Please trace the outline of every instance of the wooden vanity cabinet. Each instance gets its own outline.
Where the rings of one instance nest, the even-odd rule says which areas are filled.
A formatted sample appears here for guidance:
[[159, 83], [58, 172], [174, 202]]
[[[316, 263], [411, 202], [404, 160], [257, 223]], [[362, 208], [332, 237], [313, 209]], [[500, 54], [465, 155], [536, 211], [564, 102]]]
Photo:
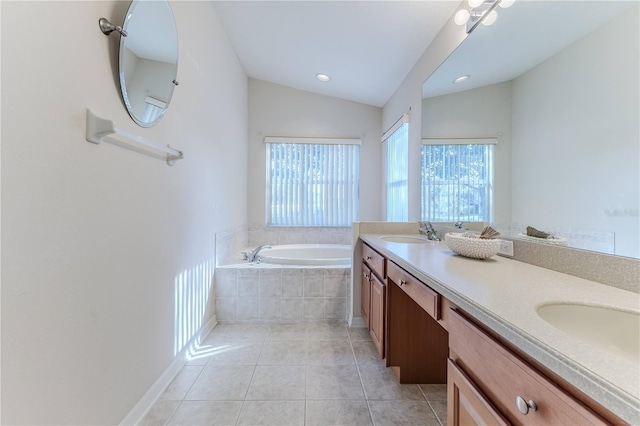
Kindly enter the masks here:
[[498, 411], [482, 392], [478, 389], [470, 378], [458, 367], [456, 363], [449, 359], [448, 362], [447, 407], [448, 411], [447, 416], [447, 424], [456, 426], [467, 425], [509, 425], [509, 423]]
[[364, 262], [362, 265], [361, 292], [361, 314], [364, 321], [367, 327], [370, 328], [370, 315], [371, 293], [371, 271]]
[[372, 275], [370, 293], [370, 301], [371, 305], [370, 314], [370, 332], [373, 342], [382, 358], [384, 358], [385, 340], [384, 336], [385, 328], [385, 312], [386, 286], [374, 275]]
[[498, 424], [506, 422], [519, 425], [603, 425], [607, 423], [579, 401], [537, 371], [472, 322], [456, 311], [451, 311], [449, 322], [449, 341], [450, 349], [448, 395], [448, 425], [477, 424]]
[[387, 266], [387, 316], [387, 366], [392, 367], [400, 383], [443, 384], [447, 382], [448, 333], [437, 321], [440, 316], [440, 295], [423, 283], [389, 260]]
[[362, 247], [363, 259], [362, 269], [363, 273], [361, 290], [362, 316], [368, 328], [373, 341], [381, 357], [385, 358], [385, 325], [386, 317], [385, 313], [386, 307], [386, 287], [385, 283], [386, 275], [386, 258], [378, 253], [369, 246], [363, 243]]

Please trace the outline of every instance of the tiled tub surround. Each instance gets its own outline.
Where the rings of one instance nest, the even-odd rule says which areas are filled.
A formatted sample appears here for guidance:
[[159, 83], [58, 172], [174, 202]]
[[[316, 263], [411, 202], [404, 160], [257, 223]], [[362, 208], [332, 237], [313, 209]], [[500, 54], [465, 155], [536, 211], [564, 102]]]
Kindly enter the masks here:
[[335, 320], [346, 321], [347, 315], [348, 285], [351, 281], [350, 276], [350, 267], [297, 267], [293, 266], [243, 263], [218, 267], [215, 274], [216, 317], [219, 322], [266, 322]]

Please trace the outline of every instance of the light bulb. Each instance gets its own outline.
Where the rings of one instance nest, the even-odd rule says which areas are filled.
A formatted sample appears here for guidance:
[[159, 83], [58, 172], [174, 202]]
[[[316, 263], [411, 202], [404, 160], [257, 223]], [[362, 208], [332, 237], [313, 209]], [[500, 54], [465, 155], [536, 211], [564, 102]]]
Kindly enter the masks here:
[[464, 75], [459, 77], [454, 80], [453, 81], [454, 85], [455, 84], [462, 82], [466, 80], [471, 76], [469, 75]]
[[483, 4], [484, 2], [484, 0], [468, 0], [468, 3], [471, 8], [475, 8]]
[[497, 12], [494, 10], [493, 10], [485, 16], [482, 21], [482, 24], [486, 26], [492, 25], [497, 19]]
[[501, 0], [499, 4], [500, 7], [503, 8], [508, 8], [512, 6], [514, 4], [515, 0]]
[[465, 9], [461, 9], [455, 14], [454, 19], [454, 23], [457, 25], [462, 25], [466, 24], [470, 16], [470, 12], [469, 11]]
[[323, 82], [327, 82], [331, 80], [331, 79], [328, 75], [320, 73], [318, 73], [317, 75], [316, 73], [316, 78], [321, 81]]

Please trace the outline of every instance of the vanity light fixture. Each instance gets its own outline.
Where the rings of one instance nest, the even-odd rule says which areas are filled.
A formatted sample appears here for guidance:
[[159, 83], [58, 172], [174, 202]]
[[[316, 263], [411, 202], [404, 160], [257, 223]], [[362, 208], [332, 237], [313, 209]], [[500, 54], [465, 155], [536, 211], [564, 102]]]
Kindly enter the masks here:
[[470, 78], [470, 75], [464, 75], [459, 77], [454, 80], [453, 81], [454, 84], [462, 82]]
[[467, 34], [471, 33], [481, 21], [484, 25], [491, 25], [497, 20], [497, 12], [494, 10], [499, 3], [504, 8], [510, 7], [514, 2], [516, 0], [468, 0], [468, 6], [470, 10], [465, 8], [458, 11], [454, 16], [454, 21], [456, 25], [466, 25], [466, 30]]
[[497, 12], [494, 10], [492, 10], [485, 15], [481, 22], [481, 23], [486, 26], [492, 25], [497, 19]]
[[316, 78], [320, 81], [324, 82], [328, 82], [331, 80], [330, 76], [327, 75], [322, 73], [318, 73], [317, 75], [316, 73]]

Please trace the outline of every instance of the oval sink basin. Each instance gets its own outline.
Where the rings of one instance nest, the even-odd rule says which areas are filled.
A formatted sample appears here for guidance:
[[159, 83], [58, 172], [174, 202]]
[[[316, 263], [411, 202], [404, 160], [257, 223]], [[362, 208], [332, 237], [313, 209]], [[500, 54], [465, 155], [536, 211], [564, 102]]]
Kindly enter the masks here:
[[426, 243], [430, 241], [425, 237], [414, 235], [390, 235], [388, 236], [383, 236], [379, 238], [383, 240], [389, 242], [404, 243], [413, 244]]
[[541, 307], [536, 311], [540, 317], [553, 326], [578, 339], [593, 345], [612, 354], [623, 357], [637, 363], [640, 359], [640, 313], [623, 311], [612, 308], [573, 304], [554, 304]]

